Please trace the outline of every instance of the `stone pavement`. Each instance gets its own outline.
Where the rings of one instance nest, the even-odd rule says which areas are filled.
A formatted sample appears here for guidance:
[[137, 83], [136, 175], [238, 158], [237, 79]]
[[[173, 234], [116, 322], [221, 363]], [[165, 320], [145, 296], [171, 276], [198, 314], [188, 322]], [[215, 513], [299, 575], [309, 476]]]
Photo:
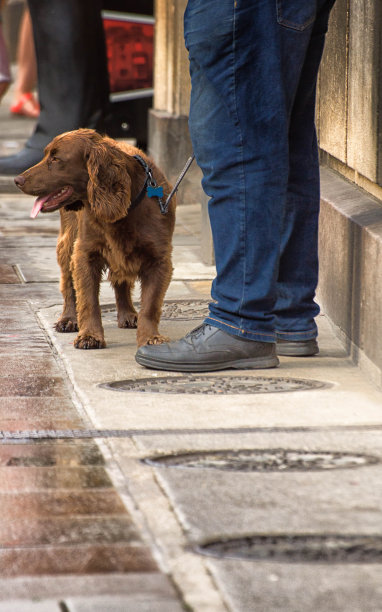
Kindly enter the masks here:
[[[135, 331], [117, 329], [113, 295], [106, 281], [102, 283], [101, 299], [107, 348], [99, 351], [74, 350], [72, 334], [57, 334], [52, 326], [60, 311], [59, 270], [54, 256], [59, 214], [28, 217], [34, 199], [18, 194], [7, 178], [0, 181], [0, 514], [0, 612], [173, 612], [183, 610], [199, 612], [373, 612], [382, 611], [381, 466], [382, 395], [351, 362], [324, 314], [319, 319], [321, 353], [312, 359], [282, 358], [278, 370], [231, 372], [197, 376], [151, 372], [135, 363]], [[163, 312], [161, 329], [175, 339], [203, 320], [214, 270], [202, 263], [199, 254], [199, 204], [179, 207], [174, 243], [174, 274]], [[4, 103], [0, 110], [1, 150], [19, 147], [33, 126], [26, 120], [9, 121]]]

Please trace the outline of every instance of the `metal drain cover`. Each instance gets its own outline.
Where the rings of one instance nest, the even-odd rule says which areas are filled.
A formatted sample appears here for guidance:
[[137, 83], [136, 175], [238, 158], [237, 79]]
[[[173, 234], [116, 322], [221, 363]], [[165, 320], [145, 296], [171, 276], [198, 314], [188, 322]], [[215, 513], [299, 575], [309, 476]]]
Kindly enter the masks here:
[[329, 385], [321, 381], [313, 380], [273, 377], [239, 376], [203, 376], [185, 375], [174, 377], [155, 377], [140, 379], [124, 380], [100, 384], [102, 388], [125, 392], [179, 394], [198, 394], [217, 395], [271, 393], [319, 389]]
[[325, 451], [314, 451], [271, 449], [243, 449], [237, 450], [202, 451], [158, 456], [144, 459], [143, 462], [154, 467], [170, 467], [183, 468], [214, 469], [228, 471], [253, 472], [284, 471], [309, 471], [354, 468], [379, 463], [379, 458], [365, 455]]
[[352, 535], [332, 534], [330, 535], [254, 535], [232, 539], [225, 539], [209, 542], [197, 547], [196, 552], [215, 557], [222, 558], [287, 562], [365, 563], [382, 563], [382, 537], [378, 535]]
[[[209, 311], [208, 307], [210, 300], [184, 300], [180, 301], [168, 301], [164, 302], [161, 315], [161, 320], [198, 320], [206, 318]], [[115, 305], [105, 305], [101, 307], [104, 319], [111, 321], [115, 321], [117, 316]], [[139, 310], [139, 304], [134, 303], [135, 307]]]
[[162, 309], [161, 319], [171, 319], [184, 320], [203, 319], [207, 317], [209, 312], [209, 300], [187, 300], [183, 301], [165, 302]]

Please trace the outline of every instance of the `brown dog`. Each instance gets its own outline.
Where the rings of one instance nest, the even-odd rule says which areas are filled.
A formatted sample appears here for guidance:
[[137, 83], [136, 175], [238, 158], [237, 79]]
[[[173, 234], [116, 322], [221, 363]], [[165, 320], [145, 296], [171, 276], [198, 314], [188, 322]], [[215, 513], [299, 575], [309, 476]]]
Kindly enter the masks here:
[[[42, 161], [15, 178], [15, 183], [24, 193], [38, 196], [31, 214], [33, 218], [40, 212], [60, 210], [61, 224], [57, 247], [57, 257], [61, 270], [61, 290], [64, 301], [63, 311], [55, 326], [58, 332], [80, 331], [74, 342], [75, 347], [84, 349], [103, 348], [105, 344], [99, 301], [100, 282], [103, 271], [108, 267], [110, 280], [115, 292], [119, 327], [137, 328], [137, 345], [161, 343], [168, 340], [159, 334], [158, 328], [163, 300], [172, 275], [171, 243], [175, 220], [175, 196], [171, 201], [167, 215], [161, 214], [157, 196], [149, 197], [148, 186], [154, 182], [163, 188], [163, 200], [169, 194], [171, 187], [161, 172], [143, 152], [132, 146], [120, 144], [89, 129], [81, 129], [58, 136], [47, 146]], [[137, 278], [141, 281], [141, 306], [139, 314], [135, 311], [131, 297], [131, 291]]]

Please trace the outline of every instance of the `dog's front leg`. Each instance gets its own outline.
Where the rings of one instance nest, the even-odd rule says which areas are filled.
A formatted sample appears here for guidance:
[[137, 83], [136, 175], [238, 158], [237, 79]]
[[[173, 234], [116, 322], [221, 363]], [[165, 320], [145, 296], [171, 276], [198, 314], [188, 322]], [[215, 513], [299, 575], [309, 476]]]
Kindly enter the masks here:
[[61, 213], [61, 227], [56, 249], [57, 258], [61, 271], [60, 288], [64, 301], [62, 314], [56, 322], [54, 326], [57, 331], [61, 333], [78, 331], [76, 308], [76, 300], [72, 277], [72, 272], [71, 267], [73, 248], [76, 235], [76, 221], [74, 217], [71, 219], [71, 223], [68, 223], [68, 212], [65, 217]]
[[146, 270], [141, 271], [140, 275], [141, 285], [141, 307], [138, 317], [137, 342], [138, 346], [146, 344], [159, 344], [170, 340], [160, 334], [158, 329], [163, 300], [171, 279], [172, 273], [171, 259], [165, 259], [151, 266]]
[[74, 347], [82, 349], [97, 349], [106, 347], [101, 318], [101, 311], [99, 303], [99, 292], [102, 273], [104, 262], [102, 257], [96, 253], [90, 253], [81, 249], [81, 244], [77, 242], [74, 249], [73, 258], [73, 277], [76, 294], [77, 304], [77, 311], [79, 331], [78, 335], [74, 341]]

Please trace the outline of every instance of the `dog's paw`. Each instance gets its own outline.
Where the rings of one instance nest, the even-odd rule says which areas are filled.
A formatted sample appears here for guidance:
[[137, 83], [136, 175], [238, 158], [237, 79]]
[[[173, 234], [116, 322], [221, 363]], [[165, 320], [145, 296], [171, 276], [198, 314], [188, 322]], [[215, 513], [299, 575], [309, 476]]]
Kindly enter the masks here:
[[137, 313], [130, 313], [124, 316], [118, 316], [118, 327], [121, 328], [127, 328], [132, 329], [137, 328], [137, 320], [138, 316]]
[[62, 318], [64, 319], [60, 319], [54, 324], [54, 328], [57, 332], [62, 333], [66, 333], [77, 332], [78, 330], [78, 326], [77, 321], [70, 318]]
[[88, 350], [91, 349], [98, 349], [105, 348], [107, 343], [102, 339], [98, 339], [92, 336], [88, 335], [79, 335], [74, 341], [75, 348]]
[[150, 345], [155, 345], [170, 342], [170, 338], [160, 335], [154, 335], [146, 340], [145, 344]]

